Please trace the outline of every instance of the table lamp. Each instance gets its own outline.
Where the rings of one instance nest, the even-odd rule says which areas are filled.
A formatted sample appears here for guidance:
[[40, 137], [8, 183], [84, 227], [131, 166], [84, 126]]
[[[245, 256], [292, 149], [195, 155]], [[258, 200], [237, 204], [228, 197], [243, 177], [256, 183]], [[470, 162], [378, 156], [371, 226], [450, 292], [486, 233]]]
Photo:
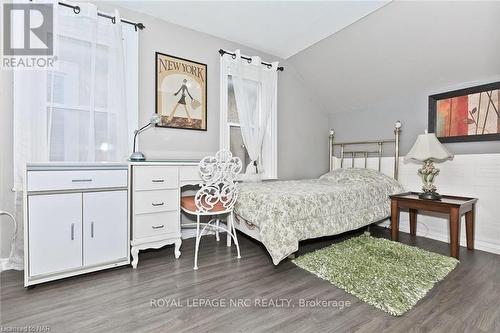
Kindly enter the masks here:
[[415, 143], [408, 154], [406, 155], [405, 160], [412, 160], [420, 162], [423, 162], [423, 166], [418, 170], [418, 174], [421, 176], [423, 184], [422, 191], [424, 192], [419, 194], [419, 198], [431, 200], [441, 200], [441, 195], [437, 191], [434, 181], [440, 170], [434, 167], [434, 162], [441, 162], [453, 158], [453, 155], [439, 141], [434, 133], [428, 133], [425, 130], [425, 134], [419, 134]]
[[145, 155], [143, 153], [136, 151], [136, 139], [138, 135], [138, 134], [151, 127], [159, 123], [161, 118], [159, 114], [153, 114], [153, 115], [150, 119], [149, 123], [138, 129], [134, 132], [133, 148], [133, 152], [130, 156], [129, 159], [132, 161], [145, 161], [146, 159]]

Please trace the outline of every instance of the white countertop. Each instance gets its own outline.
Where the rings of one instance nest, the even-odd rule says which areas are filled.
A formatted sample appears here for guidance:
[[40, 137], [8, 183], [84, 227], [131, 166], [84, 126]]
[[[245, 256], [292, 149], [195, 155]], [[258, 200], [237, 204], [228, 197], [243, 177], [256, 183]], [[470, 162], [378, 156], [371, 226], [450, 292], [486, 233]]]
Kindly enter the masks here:
[[131, 165], [182, 165], [195, 166], [199, 164], [199, 160], [190, 160], [186, 159], [182, 160], [170, 159], [166, 160], [156, 159], [150, 159], [152, 160], [140, 161], [129, 161], [128, 163]]
[[59, 169], [57, 170], [68, 169], [77, 169], [81, 168], [92, 169], [125, 169], [129, 166], [127, 162], [35, 162], [31, 163], [27, 163], [26, 166], [27, 170], [53, 169]]
[[131, 165], [171, 165], [173, 166], [178, 165], [195, 166], [199, 164], [199, 160], [180, 160], [170, 159], [166, 160], [154, 159], [156, 160], [136, 161], [112, 162], [34, 162], [26, 164], [27, 170], [57, 169], [59, 170], [84, 168], [89, 169], [124, 169]]

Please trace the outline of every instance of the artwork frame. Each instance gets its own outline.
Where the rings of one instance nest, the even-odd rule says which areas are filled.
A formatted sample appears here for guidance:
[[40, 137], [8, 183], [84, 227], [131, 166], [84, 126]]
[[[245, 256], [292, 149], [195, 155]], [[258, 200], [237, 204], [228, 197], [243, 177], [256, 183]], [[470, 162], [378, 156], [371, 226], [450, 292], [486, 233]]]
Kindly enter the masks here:
[[207, 131], [207, 64], [159, 52], [155, 52], [155, 113], [161, 116], [160, 122], [155, 127], [192, 130], [203, 131]]
[[[481, 85], [465, 88], [429, 96], [428, 131], [435, 134], [442, 143], [485, 141], [491, 141], [500, 140], [500, 81]], [[460, 115], [453, 114], [459, 107], [453, 108], [453, 101], [456, 101], [462, 110]], [[492, 125], [494, 126], [495, 118], [497, 122], [496, 132], [491, 131]], [[449, 116], [445, 115], [446, 111], [449, 102]], [[449, 124], [443, 125], [443, 120], [449, 121]], [[483, 113], [485, 118], [483, 121], [480, 117]], [[486, 109], [482, 102], [482, 98], [486, 104]], [[487, 123], [489, 115], [491, 120]], [[492, 120], [490, 114], [494, 115]], [[490, 130], [486, 130], [488, 125]], [[475, 105], [472, 109], [469, 108]], [[478, 104], [475, 102], [479, 100]]]

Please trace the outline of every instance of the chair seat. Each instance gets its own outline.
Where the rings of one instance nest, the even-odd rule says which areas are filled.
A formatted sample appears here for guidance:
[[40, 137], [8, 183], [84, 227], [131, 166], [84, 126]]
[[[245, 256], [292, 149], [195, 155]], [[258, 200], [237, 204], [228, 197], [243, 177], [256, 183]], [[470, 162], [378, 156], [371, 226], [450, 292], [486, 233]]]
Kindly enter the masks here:
[[[182, 197], [181, 198], [181, 207], [186, 210], [191, 212], [196, 213], [198, 209], [195, 202], [195, 196], [184, 196]], [[227, 208], [221, 203], [223, 202], [218, 201], [211, 210], [208, 211], [211, 213], [223, 212], [227, 211]]]

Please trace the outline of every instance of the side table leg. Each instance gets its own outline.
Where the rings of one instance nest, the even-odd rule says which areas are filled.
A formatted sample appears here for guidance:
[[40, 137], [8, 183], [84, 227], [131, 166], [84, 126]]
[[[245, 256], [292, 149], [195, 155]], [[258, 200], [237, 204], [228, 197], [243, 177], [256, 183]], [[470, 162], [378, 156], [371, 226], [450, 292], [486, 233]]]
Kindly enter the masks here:
[[416, 236], [416, 230], [417, 224], [416, 226], [417, 220], [417, 210], [415, 209], [409, 209], [410, 228], [410, 235], [415, 236]]
[[399, 213], [398, 204], [397, 200], [393, 199], [391, 201], [391, 237], [393, 241], [398, 241], [399, 237]]
[[451, 250], [450, 252], [452, 257], [459, 258], [459, 238], [460, 222], [460, 218], [459, 209], [455, 208], [453, 208], [450, 212], [450, 246]]
[[474, 222], [475, 216], [474, 218], [475, 212], [475, 208], [474, 205], [470, 211], [466, 213], [466, 231], [467, 247], [470, 251], [474, 249]]

